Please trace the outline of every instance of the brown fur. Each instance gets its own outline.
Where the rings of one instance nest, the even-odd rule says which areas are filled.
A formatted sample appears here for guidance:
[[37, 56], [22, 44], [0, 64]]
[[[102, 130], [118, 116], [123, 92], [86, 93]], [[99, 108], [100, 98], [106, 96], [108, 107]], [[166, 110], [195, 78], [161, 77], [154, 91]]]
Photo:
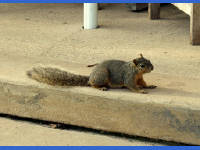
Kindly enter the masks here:
[[47, 83], [48, 84], [53, 85], [57, 85], [66, 86], [64, 85], [71, 86], [88, 86], [88, 84], [89, 76], [86, 76], [78, 75], [61, 70], [57, 69], [58, 68], [42, 67], [36, 67], [31, 70], [27, 71], [27, 76], [39, 82]]

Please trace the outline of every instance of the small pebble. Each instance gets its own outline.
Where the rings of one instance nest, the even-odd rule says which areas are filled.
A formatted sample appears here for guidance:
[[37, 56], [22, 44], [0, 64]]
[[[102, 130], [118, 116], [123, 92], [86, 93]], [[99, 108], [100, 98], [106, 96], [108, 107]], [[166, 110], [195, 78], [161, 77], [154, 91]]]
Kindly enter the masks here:
[[25, 20], [30, 20], [30, 18], [25, 18]]

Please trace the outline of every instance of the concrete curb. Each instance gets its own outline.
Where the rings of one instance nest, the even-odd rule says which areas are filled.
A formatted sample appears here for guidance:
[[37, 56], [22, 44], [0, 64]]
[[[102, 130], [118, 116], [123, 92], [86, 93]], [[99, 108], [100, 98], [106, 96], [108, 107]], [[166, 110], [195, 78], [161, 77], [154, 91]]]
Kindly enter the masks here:
[[131, 135], [135, 135], [152, 138], [187, 143], [196, 145], [200, 144], [200, 110], [188, 108], [189, 107], [180, 107], [157, 103], [148, 101], [147, 103], [141, 98], [133, 101], [116, 98], [107, 98], [103, 96], [87, 94], [87, 92], [80, 92], [75, 88], [67, 88], [63, 89], [59, 88], [40, 88], [35, 86], [21, 85], [17, 85], [1, 82], [0, 85], [0, 113], [3, 113], [15, 115], [23, 117], [33, 118], [52, 121], [91, 128], [115, 132], [125, 133]]

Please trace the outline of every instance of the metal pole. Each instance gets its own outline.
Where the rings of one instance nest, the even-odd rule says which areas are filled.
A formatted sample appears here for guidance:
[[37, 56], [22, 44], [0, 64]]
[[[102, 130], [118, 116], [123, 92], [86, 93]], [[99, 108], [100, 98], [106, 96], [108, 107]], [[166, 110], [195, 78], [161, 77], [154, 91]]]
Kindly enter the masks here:
[[84, 29], [93, 29], [97, 28], [98, 24], [98, 7], [97, 3], [84, 3]]

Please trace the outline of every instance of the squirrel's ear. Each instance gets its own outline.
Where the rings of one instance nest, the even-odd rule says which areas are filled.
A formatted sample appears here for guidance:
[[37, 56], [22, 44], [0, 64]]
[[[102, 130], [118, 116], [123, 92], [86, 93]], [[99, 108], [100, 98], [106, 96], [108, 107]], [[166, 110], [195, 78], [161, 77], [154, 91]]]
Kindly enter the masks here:
[[143, 56], [144, 55], [140, 54], [140, 57], [143, 58]]
[[137, 62], [136, 59], [133, 59], [133, 63], [137, 66]]

